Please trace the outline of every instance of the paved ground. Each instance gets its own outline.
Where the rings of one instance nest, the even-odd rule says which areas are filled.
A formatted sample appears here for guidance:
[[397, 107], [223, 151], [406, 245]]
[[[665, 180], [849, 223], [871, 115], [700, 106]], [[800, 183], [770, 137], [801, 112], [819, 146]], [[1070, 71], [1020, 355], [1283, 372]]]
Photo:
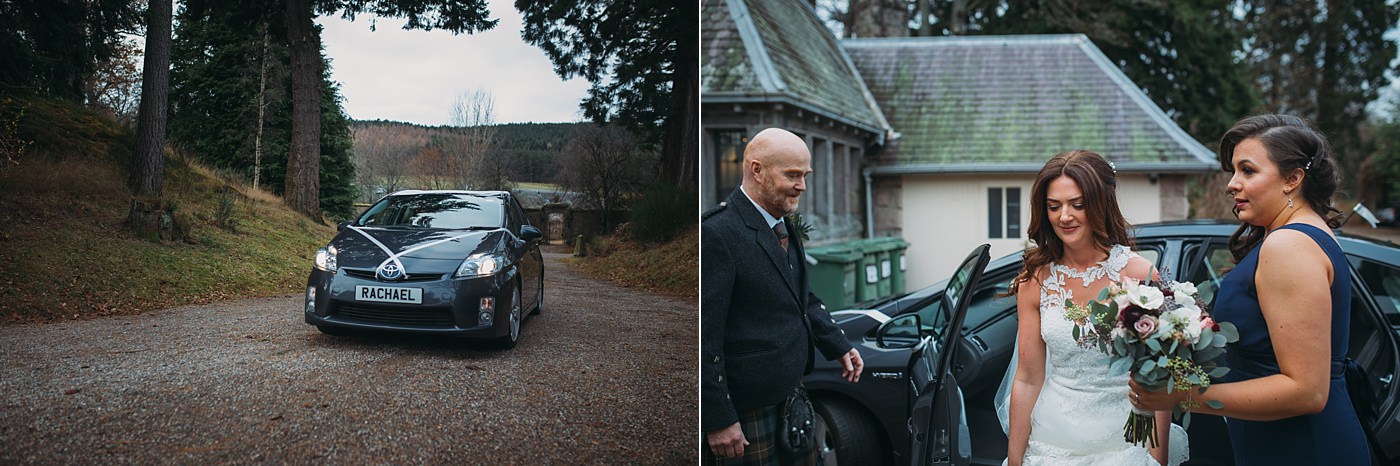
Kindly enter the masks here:
[[561, 248], [546, 254], [546, 299], [543, 315], [526, 320], [518, 348], [506, 352], [458, 340], [383, 336], [329, 337], [302, 322], [300, 295], [177, 308], [140, 316], [0, 327], [0, 464], [394, 463], [575, 464], [693, 464], [697, 462], [697, 302], [649, 295], [585, 279], [568, 268]]

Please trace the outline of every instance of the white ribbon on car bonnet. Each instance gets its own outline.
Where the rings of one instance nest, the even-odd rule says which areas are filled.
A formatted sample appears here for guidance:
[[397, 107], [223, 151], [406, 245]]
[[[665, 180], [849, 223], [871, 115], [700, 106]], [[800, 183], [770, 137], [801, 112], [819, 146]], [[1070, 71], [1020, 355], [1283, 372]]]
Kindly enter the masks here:
[[399, 259], [399, 257], [418, 250], [454, 240], [474, 234], [475, 233], [467, 233], [423, 244], [395, 253], [388, 248], [371, 235], [358, 227], [350, 226], [349, 228], [359, 233], [368, 239], [388, 255], [388, 258], [381, 262], [375, 269], [377, 271], [391, 261], [398, 266], [400, 271], [407, 275], [406, 269]]

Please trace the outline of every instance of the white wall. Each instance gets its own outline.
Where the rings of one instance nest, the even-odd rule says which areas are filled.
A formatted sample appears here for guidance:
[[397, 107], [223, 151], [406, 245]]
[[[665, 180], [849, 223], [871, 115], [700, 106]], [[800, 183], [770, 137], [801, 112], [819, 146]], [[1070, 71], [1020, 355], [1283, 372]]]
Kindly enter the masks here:
[[[990, 244], [992, 259], [1019, 251], [1028, 246], [1025, 234], [1030, 222], [1030, 192], [1034, 174], [988, 175], [912, 175], [903, 177], [902, 210], [903, 239], [910, 243], [906, 253], [906, 290], [915, 290], [946, 278], [974, 246], [984, 243]], [[1161, 220], [1160, 189], [1144, 175], [1125, 174], [1119, 177], [1119, 202], [1125, 216], [1131, 224], [1156, 222]], [[1022, 237], [1015, 239], [987, 239], [987, 189], [993, 187], [1019, 187], [1021, 191], [1021, 215]]]

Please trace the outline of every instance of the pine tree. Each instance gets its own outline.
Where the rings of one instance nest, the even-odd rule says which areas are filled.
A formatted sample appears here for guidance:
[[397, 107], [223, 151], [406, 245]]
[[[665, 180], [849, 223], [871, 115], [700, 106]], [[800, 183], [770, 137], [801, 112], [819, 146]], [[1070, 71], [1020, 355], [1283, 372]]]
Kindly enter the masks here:
[[554, 63], [556, 73], [565, 78], [580, 76], [592, 83], [588, 96], [580, 105], [587, 117], [600, 124], [616, 121], [638, 136], [642, 143], [651, 147], [660, 146], [662, 158], [660, 173], [662, 180], [693, 193], [696, 188], [695, 164], [698, 160], [697, 130], [698, 126], [698, 83], [697, 4], [665, 0], [584, 0], [568, 3], [533, 0], [516, 0], [516, 6], [523, 14], [525, 40], [543, 49]]

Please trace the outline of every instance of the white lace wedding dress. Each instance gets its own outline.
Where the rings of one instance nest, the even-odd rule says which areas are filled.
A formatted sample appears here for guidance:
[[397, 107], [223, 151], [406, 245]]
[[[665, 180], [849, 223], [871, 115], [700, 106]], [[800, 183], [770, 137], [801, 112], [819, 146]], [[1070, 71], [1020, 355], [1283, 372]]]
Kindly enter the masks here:
[[[1123, 438], [1124, 426], [1131, 408], [1128, 398], [1128, 376], [1108, 377], [1107, 355], [1096, 347], [1082, 348], [1072, 338], [1073, 323], [1065, 318], [1065, 299], [1081, 304], [1097, 296], [1097, 292], [1110, 281], [1121, 280], [1120, 272], [1136, 254], [1123, 245], [1112, 247], [1106, 260], [1082, 272], [1063, 265], [1051, 263], [1049, 277], [1042, 283], [1040, 299], [1040, 326], [1047, 353], [1046, 377], [1031, 417], [1031, 432], [1023, 465], [1158, 465], [1147, 449], [1125, 442]], [[1173, 423], [1169, 445], [1169, 464], [1175, 466], [1187, 459], [1187, 440], [1184, 430]], [[1015, 360], [1004, 383], [1005, 396], [1009, 397], [1009, 379], [1015, 368]], [[1004, 404], [1003, 394], [999, 394], [998, 404]], [[998, 406], [999, 411], [1005, 412], [1004, 406]]]

